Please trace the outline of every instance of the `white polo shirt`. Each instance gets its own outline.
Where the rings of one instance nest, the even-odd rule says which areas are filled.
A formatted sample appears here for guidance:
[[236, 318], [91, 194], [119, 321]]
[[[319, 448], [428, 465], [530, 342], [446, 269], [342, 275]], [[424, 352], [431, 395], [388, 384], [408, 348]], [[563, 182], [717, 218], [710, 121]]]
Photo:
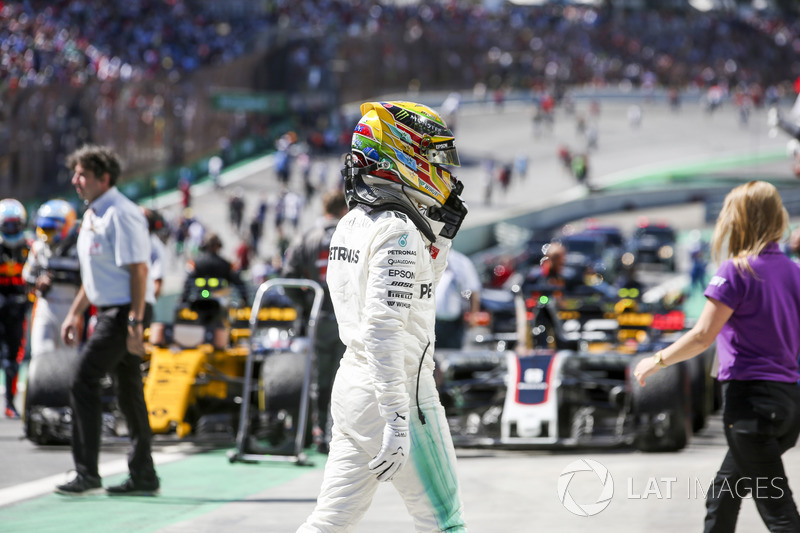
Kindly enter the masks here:
[[[121, 193], [116, 187], [113, 187], [92, 202], [83, 218], [78, 238], [77, 245], [82, 281], [86, 295], [92, 304], [101, 307], [127, 304], [131, 303], [130, 292], [130, 272], [125, 266], [136, 263], [150, 263], [150, 238], [146, 219], [139, 207]], [[146, 286], [145, 301], [151, 304], [155, 302], [153, 279], [148, 275]]]

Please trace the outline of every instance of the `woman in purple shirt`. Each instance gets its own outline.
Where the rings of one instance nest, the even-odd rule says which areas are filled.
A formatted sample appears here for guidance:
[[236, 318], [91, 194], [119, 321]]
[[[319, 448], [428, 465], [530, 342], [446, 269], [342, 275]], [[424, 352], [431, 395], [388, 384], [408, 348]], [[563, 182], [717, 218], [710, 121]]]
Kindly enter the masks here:
[[734, 532], [742, 496], [752, 495], [762, 519], [771, 532], [800, 532], [800, 517], [789, 486], [781, 457], [784, 452], [795, 445], [800, 433], [800, 388], [798, 384], [798, 355], [800, 351], [800, 268], [781, 252], [778, 245], [788, 230], [788, 216], [775, 186], [761, 181], [753, 181], [733, 189], [727, 196], [714, 231], [713, 248], [715, 259], [720, 260], [722, 248], [726, 248], [727, 257], [705, 290], [706, 304], [696, 325], [672, 345], [639, 362], [634, 373], [640, 384], [664, 367], [692, 358], [708, 348], [716, 337], [723, 396], [723, 423], [729, 450], [707, 494], [705, 533]]

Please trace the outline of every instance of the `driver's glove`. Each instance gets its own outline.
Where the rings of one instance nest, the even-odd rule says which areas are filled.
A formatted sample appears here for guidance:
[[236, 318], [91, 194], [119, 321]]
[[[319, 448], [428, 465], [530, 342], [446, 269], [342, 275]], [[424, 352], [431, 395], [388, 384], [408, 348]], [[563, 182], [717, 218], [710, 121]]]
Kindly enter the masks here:
[[410, 445], [410, 440], [408, 422], [408, 413], [403, 414], [395, 413], [395, 419], [387, 423], [384, 429], [381, 449], [377, 455], [368, 465], [372, 473], [376, 474], [379, 481], [391, 481], [407, 461], [409, 457]]

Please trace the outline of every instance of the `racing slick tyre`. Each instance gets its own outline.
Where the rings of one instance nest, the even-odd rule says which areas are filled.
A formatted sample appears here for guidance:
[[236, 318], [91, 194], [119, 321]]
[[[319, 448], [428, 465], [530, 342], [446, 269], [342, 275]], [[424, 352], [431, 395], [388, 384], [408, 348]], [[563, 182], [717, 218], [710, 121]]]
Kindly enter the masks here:
[[691, 396], [692, 432], [696, 433], [702, 430], [706, 425], [707, 419], [713, 410], [713, 383], [704, 360], [704, 354], [689, 360], [685, 363], [689, 375]]
[[[301, 405], [306, 356], [302, 353], [285, 351], [273, 353], [267, 356], [261, 364], [260, 375], [261, 386], [264, 392], [264, 403], [267, 427], [263, 433], [271, 445], [278, 446], [294, 439], [299, 420], [299, 414]], [[308, 445], [312, 441], [311, 407], [309, 402], [309, 406], [304, 441], [304, 445]]]
[[51, 353], [45, 352], [32, 359], [28, 369], [23, 416], [23, 425], [26, 438], [39, 445], [70, 443], [70, 423], [64, 412], [70, 412], [70, 390], [77, 365], [78, 353], [74, 350], [57, 350]]
[[[647, 379], [646, 387], [641, 387], [636, 379], [632, 379], [631, 385], [632, 395], [632, 408], [636, 425], [636, 434], [633, 445], [639, 450], [645, 452], [671, 452], [683, 449], [687, 444], [692, 432], [691, 389], [688, 370], [684, 364], [677, 364], [663, 369]], [[629, 376], [633, 376], [633, 369], [642, 357], [637, 357], [632, 363]]]

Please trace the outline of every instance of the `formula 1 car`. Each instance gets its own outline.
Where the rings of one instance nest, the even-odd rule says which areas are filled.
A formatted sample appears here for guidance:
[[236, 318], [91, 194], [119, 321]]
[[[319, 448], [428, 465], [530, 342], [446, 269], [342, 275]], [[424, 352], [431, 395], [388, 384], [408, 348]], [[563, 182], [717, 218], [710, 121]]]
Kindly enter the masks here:
[[[251, 317], [251, 306], [227, 306], [224, 294], [203, 289], [177, 308], [174, 325], [153, 324], [148, 344], [149, 364], [143, 387], [153, 434], [173, 434], [180, 438], [184, 437], [233, 439], [240, 424], [241, 405], [248, 404], [252, 434], [277, 445], [287, 438], [287, 430], [297, 427], [306, 364], [304, 354], [310, 353], [310, 341], [303, 337], [311, 320], [281, 289], [259, 295], [260, 301], [252, 307], [257, 315]], [[203, 288], [215, 284], [215, 280], [196, 280]]]
[[640, 387], [632, 375], [635, 365], [668, 342], [673, 334], [684, 328], [682, 316], [678, 311], [662, 313], [643, 312], [627, 302], [602, 318], [585, 320], [579, 329], [570, 330], [568, 321], [563, 321], [553, 298], [546, 295], [525, 299], [517, 286], [512, 294], [516, 332], [477, 336], [482, 343], [468, 350], [436, 352], [441, 394], [455, 444], [463, 446], [551, 447], [572, 446], [632, 445], [643, 451], [675, 451], [684, 448], [697, 425], [692, 406], [697, 403], [707, 406], [710, 387], [707, 369], [709, 354], [665, 369], [649, 379], [646, 387]]
[[676, 234], [674, 229], [666, 223], [654, 224], [642, 220], [639, 226], [634, 232], [630, 240], [629, 249], [638, 263], [653, 268], [659, 268], [674, 272], [676, 268]]
[[[302, 336], [312, 332], [319, 303], [305, 314], [281, 289], [262, 295], [252, 319], [249, 305], [229, 305], [226, 284], [216, 279], [196, 279], [198, 289], [176, 309], [174, 324], [153, 323], [145, 333], [146, 353], [143, 359], [144, 391], [151, 428], [154, 434], [167, 438], [190, 439], [212, 442], [231, 442], [236, 435], [243, 403], [248, 405], [248, 434], [262, 449], [291, 445], [299, 429], [305, 440], [310, 439], [310, 425], [307, 421], [308, 397], [312, 396], [308, 374], [312, 340]], [[76, 350], [66, 353], [47, 353], [31, 363], [27, 381], [24, 423], [26, 437], [38, 444], [65, 444], [71, 440], [71, 409], [69, 405], [69, 384], [74, 373]], [[117, 406], [114, 382], [110, 377], [102, 381], [103, 436], [111, 438], [126, 436], [124, 417]], [[287, 280], [275, 280], [278, 287]], [[304, 280], [293, 280], [302, 285]]]

